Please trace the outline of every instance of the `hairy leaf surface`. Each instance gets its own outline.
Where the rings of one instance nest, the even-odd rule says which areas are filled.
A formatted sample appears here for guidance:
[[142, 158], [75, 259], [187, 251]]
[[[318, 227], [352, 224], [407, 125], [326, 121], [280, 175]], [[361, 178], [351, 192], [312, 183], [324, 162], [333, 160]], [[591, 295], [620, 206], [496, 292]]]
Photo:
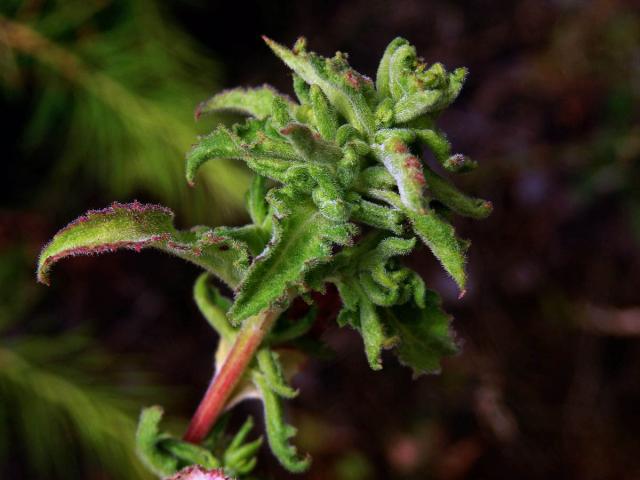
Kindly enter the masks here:
[[438, 373], [440, 369], [440, 362], [443, 357], [455, 354], [458, 350], [450, 325], [451, 318], [441, 308], [441, 303], [437, 294], [432, 291], [426, 291], [424, 308], [418, 307], [415, 303], [411, 302], [384, 310], [383, 318], [391, 333], [399, 339], [395, 351], [400, 360], [403, 364], [412, 368], [415, 375], [430, 373]]
[[103, 210], [91, 211], [79, 218], [57, 233], [49, 244], [45, 246], [39, 258], [37, 274], [39, 282], [48, 284], [50, 268], [58, 261], [64, 258], [80, 255], [89, 255], [115, 251], [119, 249], [129, 249], [137, 251], [150, 247], [158, 249], [195, 263], [233, 287], [239, 283], [248, 265], [248, 257], [245, 247], [236, 241], [217, 235], [215, 231], [203, 227], [189, 231], [177, 231], [173, 225], [173, 213], [167, 208], [135, 202], [130, 204], [115, 203]]
[[330, 257], [332, 244], [348, 244], [354, 232], [354, 225], [331, 221], [321, 214], [312, 202], [291, 196], [281, 190], [271, 192], [270, 201], [276, 212], [277, 219], [274, 226], [274, 236], [265, 250], [253, 263], [238, 290], [235, 301], [230, 311], [230, 316], [236, 324], [246, 318], [272, 306], [276, 303], [285, 301], [289, 296], [289, 289], [296, 289], [302, 287], [301, 283], [306, 272], [319, 263], [327, 261]]
[[374, 129], [374, 118], [365, 95], [366, 88], [372, 90], [371, 80], [363, 76], [348, 66], [343, 58], [325, 59], [305, 50], [295, 52], [263, 36], [265, 41], [274, 52], [280, 58], [296, 73], [310, 85], [318, 85], [323, 92], [336, 109], [355, 127], [361, 132], [367, 134], [372, 134]]
[[247, 89], [243, 88], [237, 88], [226, 90], [215, 95], [209, 99], [199, 104], [194, 115], [198, 118], [202, 115], [218, 111], [231, 111], [248, 115], [261, 119], [265, 118], [271, 114], [273, 103], [277, 97], [284, 102], [292, 112], [295, 110], [296, 106], [292, 101], [279, 93], [272, 87], [268, 85], [264, 85], [260, 87]]

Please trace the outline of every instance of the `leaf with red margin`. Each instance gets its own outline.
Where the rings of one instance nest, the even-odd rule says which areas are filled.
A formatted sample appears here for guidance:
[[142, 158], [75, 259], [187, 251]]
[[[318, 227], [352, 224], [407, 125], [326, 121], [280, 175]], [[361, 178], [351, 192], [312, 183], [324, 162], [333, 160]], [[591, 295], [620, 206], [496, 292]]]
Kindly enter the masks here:
[[242, 243], [224, 236], [206, 227], [197, 227], [189, 231], [177, 231], [173, 224], [174, 215], [172, 211], [162, 206], [140, 203], [136, 201], [128, 204], [114, 203], [105, 209], [89, 211], [58, 232], [43, 249], [39, 258], [37, 272], [38, 281], [49, 285], [49, 271], [56, 262], [67, 257], [98, 254], [124, 249], [139, 251], [150, 246], [195, 263], [216, 276], [233, 288], [239, 284], [245, 273], [249, 263], [246, 247]]

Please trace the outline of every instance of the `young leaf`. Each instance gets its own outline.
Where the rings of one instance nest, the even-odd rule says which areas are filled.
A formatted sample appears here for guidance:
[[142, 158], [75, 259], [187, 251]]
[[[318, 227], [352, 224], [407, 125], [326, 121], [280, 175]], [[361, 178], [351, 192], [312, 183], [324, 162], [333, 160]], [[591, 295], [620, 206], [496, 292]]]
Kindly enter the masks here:
[[277, 395], [270, 387], [264, 375], [255, 371], [252, 377], [254, 382], [260, 393], [264, 408], [265, 423], [268, 442], [273, 453], [282, 465], [288, 470], [295, 473], [300, 473], [305, 471], [310, 467], [311, 460], [308, 455], [303, 458], [298, 457], [297, 449], [288, 442], [296, 434], [296, 429], [286, 423], [283, 417], [281, 402]]
[[268, 205], [266, 201], [267, 186], [266, 185], [266, 178], [256, 174], [245, 197], [246, 197], [246, 201], [247, 209], [252, 221], [256, 225], [262, 225], [264, 222], [268, 212]]
[[334, 109], [320, 88], [315, 84], [310, 87], [309, 95], [314, 115], [315, 122], [319, 132], [327, 140], [334, 140], [339, 125], [337, 115]]
[[466, 276], [465, 267], [466, 259], [465, 254], [468, 247], [468, 242], [458, 239], [452, 225], [431, 209], [422, 214], [414, 212], [404, 207], [398, 195], [392, 192], [383, 190], [371, 190], [367, 193], [380, 200], [383, 200], [402, 210], [410, 221], [414, 231], [418, 236], [430, 249], [459, 287], [461, 296], [465, 294]]
[[297, 396], [298, 392], [287, 384], [282, 366], [279, 361], [277, 353], [272, 351], [268, 348], [263, 348], [257, 353], [256, 358], [260, 372], [264, 377], [268, 385], [275, 393], [284, 398], [293, 398]]
[[381, 229], [389, 230], [396, 234], [402, 233], [403, 229], [402, 225], [403, 215], [400, 210], [394, 208], [390, 208], [362, 199], [358, 199], [352, 203], [353, 207], [351, 214], [351, 220], [359, 222]]
[[410, 220], [415, 232], [430, 249], [446, 270], [456, 282], [460, 290], [460, 296], [464, 296], [466, 283], [466, 274], [465, 270], [467, 243], [457, 238], [453, 226], [434, 211], [431, 210], [424, 214], [418, 214], [408, 211], [405, 213]]
[[259, 174], [282, 182], [287, 169], [296, 163], [302, 161], [290, 145], [283, 139], [275, 139], [267, 130], [268, 126], [264, 121], [250, 120], [244, 124], [236, 127], [234, 133], [223, 127], [219, 127], [209, 135], [201, 138], [199, 143], [193, 147], [186, 157], [186, 177], [189, 184], [194, 184], [197, 171], [205, 162], [216, 159], [235, 159], [245, 161], [249, 167]]
[[116, 202], [106, 209], [88, 212], [57, 233], [41, 252], [38, 263], [37, 276], [40, 282], [48, 284], [50, 269], [56, 262], [64, 258], [80, 255], [89, 255], [110, 252], [120, 249], [130, 249], [138, 251], [150, 246], [195, 263], [233, 287], [239, 283], [247, 268], [248, 258], [246, 250], [240, 243], [217, 235], [215, 231], [203, 228], [186, 231], [177, 231], [173, 225], [173, 213], [168, 209], [158, 206], [138, 203], [122, 204]]
[[399, 138], [390, 138], [382, 144], [376, 144], [373, 149], [376, 156], [394, 178], [398, 187], [402, 203], [406, 209], [419, 214], [425, 212], [424, 197], [423, 199], [425, 184], [426, 186], [421, 160], [412, 154], [404, 142]]
[[390, 345], [377, 311], [377, 307], [372, 303], [362, 286], [355, 279], [347, 282], [340, 289], [341, 292], [348, 288], [358, 298], [356, 308], [348, 308], [353, 311], [355, 323], [354, 327], [359, 331], [363, 339], [367, 359], [370, 366], [373, 370], [378, 370], [382, 369], [381, 356], [382, 349]]
[[406, 123], [411, 121], [428, 113], [436, 112], [442, 108], [443, 104], [447, 97], [444, 92], [437, 90], [429, 90], [412, 93], [414, 94], [405, 95], [396, 102], [394, 109], [394, 120], [399, 123]]
[[292, 74], [293, 80], [293, 85], [294, 91], [301, 105], [307, 105], [311, 103], [310, 96], [310, 87], [300, 76], [295, 73]]
[[226, 471], [233, 475], [239, 475], [241, 476], [249, 474], [254, 468], [257, 462], [256, 456], [263, 442], [263, 438], [259, 436], [256, 440], [246, 443], [247, 437], [254, 425], [253, 419], [250, 415], [228, 445], [223, 455], [223, 461]]
[[226, 313], [231, 305], [231, 301], [220, 294], [219, 290], [213, 286], [209, 284], [209, 274], [204, 273], [199, 276], [194, 285], [193, 292], [194, 299], [200, 311], [215, 331], [222, 337], [229, 342], [233, 339], [236, 334], [236, 330], [231, 325], [226, 317]]
[[397, 37], [389, 43], [389, 44], [386, 48], [378, 68], [376, 78], [376, 87], [380, 97], [389, 97], [391, 93], [390, 90], [390, 78], [391, 74], [390, 69], [390, 62], [392, 57], [401, 46], [408, 45], [408, 41], [400, 37]]
[[334, 144], [326, 141], [308, 127], [298, 123], [291, 123], [281, 130], [281, 134], [288, 138], [291, 143], [298, 154], [306, 163], [323, 163], [331, 165], [335, 165], [340, 159], [343, 151]]
[[201, 115], [219, 111], [230, 111], [252, 116], [259, 119], [263, 119], [272, 114], [272, 108], [273, 102], [276, 97], [285, 102], [291, 112], [295, 111], [296, 106], [291, 100], [278, 93], [275, 89], [268, 85], [264, 85], [260, 87], [247, 89], [241, 88], [237, 88], [226, 90], [215, 95], [209, 99], [199, 104], [196, 110], [195, 115], [197, 120]]
[[370, 80], [351, 69], [341, 58], [335, 59], [325, 59], [310, 52], [302, 51], [294, 52], [266, 37], [262, 37], [278, 57], [279, 57], [296, 73], [310, 85], [318, 85], [334, 107], [357, 129], [368, 136], [373, 133], [375, 126], [374, 116], [368, 104], [365, 93], [367, 88], [371, 89]]
[[492, 203], [482, 199], [470, 197], [461, 192], [452, 184], [428, 168], [426, 168], [424, 173], [432, 196], [441, 203], [460, 215], [478, 219], [486, 218], [492, 211]]
[[162, 407], [157, 406], [144, 409], [141, 413], [136, 436], [136, 444], [138, 455], [147, 467], [155, 474], [159, 476], [166, 476], [175, 473], [178, 469], [178, 459], [167, 452], [163, 451], [158, 448], [158, 442], [169, 437], [165, 434], [161, 434], [159, 430], [159, 425], [163, 415]]

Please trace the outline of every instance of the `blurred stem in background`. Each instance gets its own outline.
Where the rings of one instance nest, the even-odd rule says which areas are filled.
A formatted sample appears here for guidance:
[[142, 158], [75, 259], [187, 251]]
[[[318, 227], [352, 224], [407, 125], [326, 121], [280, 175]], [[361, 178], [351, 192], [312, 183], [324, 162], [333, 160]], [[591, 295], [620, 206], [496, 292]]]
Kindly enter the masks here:
[[65, 194], [71, 181], [90, 192], [96, 186], [105, 189], [109, 197], [124, 200], [136, 193], [148, 194], [157, 201], [171, 205], [192, 220], [218, 222], [238, 212], [247, 183], [247, 175], [239, 165], [225, 162], [215, 164], [203, 175], [199, 188], [191, 191], [184, 180], [184, 153], [196, 139], [197, 131], [191, 113], [197, 103], [211, 94], [217, 81], [216, 66], [191, 39], [168, 21], [152, 0], [95, 0], [91, 1], [5, 1], [0, 8], [0, 90], [7, 98], [32, 112], [25, 128], [23, 143], [36, 155], [46, 153], [51, 175], [40, 193], [48, 198], [51, 191], [64, 186]]

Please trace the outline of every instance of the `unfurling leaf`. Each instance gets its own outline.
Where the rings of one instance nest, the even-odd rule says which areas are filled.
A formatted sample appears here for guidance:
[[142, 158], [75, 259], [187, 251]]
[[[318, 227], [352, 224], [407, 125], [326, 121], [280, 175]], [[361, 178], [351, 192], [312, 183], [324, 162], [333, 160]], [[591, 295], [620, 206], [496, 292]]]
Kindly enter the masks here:
[[459, 287], [461, 296], [465, 294], [466, 278], [465, 266], [466, 262], [466, 251], [469, 243], [456, 237], [454, 227], [433, 210], [429, 210], [424, 213], [416, 213], [405, 207], [398, 195], [392, 192], [380, 190], [370, 191], [376, 198], [383, 200], [403, 211], [409, 220], [416, 234], [429, 248]]
[[288, 470], [295, 473], [300, 473], [305, 471], [310, 467], [311, 460], [308, 455], [303, 458], [299, 457], [296, 448], [288, 442], [296, 433], [296, 429], [292, 426], [286, 423], [283, 417], [281, 402], [277, 393], [272, 390], [263, 374], [256, 372], [253, 375], [253, 380], [260, 392], [264, 408], [265, 422], [268, 442], [273, 453], [282, 465]]
[[208, 468], [217, 468], [221, 466], [219, 461], [207, 450], [199, 446], [178, 441], [166, 433], [160, 432], [159, 426], [164, 412], [161, 407], [155, 406], [144, 409], [141, 414], [136, 435], [136, 443], [138, 454], [142, 460], [152, 472], [159, 476], [165, 476], [173, 474], [178, 470], [186, 466], [196, 464]]
[[372, 81], [349, 67], [344, 56], [337, 56], [332, 59], [325, 59], [305, 50], [299, 51], [293, 51], [263, 36], [265, 41], [274, 52], [280, 58], [309, 85], [317, 85], [326, 96], [334, 107], [357, 129], [362, 133], [369, 134], [373, 133], [374, 127], [374, 117], [367, 100], [367, 90], [373, 91]]
[[56, 234], [49, 244], [45, 246], [39, 258], [37, 274], [40, 282], [48, 284], [50, 268], [58, 261], [64, 258], [80, 255], [89, 255], [115, 251], [119, 249], [129, 249], [137, 251], [150, 247], [158, 249], [192, 262], [218, 277], [230, 286], [237, 285], [247, 269], [248, 259], [245, 247], [236, 241], [219, 236], [214, 230], [200, 228], [187, 231], [177, 231], [173, 225], [173, 212], [163, 207], [134, 202], [129, 204], [115, 203], [105, 209], [91, 211], [74, 221]]
[[[223, 436], [224, 423], [204, 442], [206, 446], [196, 445], [174, 437], [167, 433], [159, 431], [163, 413], [162, 407], [154, 406], [142, 410], [136, 435], [136, 445], [139, 457], [155, 475], [162, 477], [174, 474], [179, 470], [191, 466], [197, 466], [207, 470], [215, 469], [219, 476], [225, 471], [232, 475], [245, 475], [251, 472], [255, 466], [256, 461], [255, 457], [262, 443], [262, 438], [247, 442], [247, 436], [253, 428], [253, 421], [251, 417], [247, 419], [235, 436], [229, 441]], [[212, 450], [222, 453], [219, 458], [213, 454]], [[182, 474], [183, 470], [176, 475]]]

